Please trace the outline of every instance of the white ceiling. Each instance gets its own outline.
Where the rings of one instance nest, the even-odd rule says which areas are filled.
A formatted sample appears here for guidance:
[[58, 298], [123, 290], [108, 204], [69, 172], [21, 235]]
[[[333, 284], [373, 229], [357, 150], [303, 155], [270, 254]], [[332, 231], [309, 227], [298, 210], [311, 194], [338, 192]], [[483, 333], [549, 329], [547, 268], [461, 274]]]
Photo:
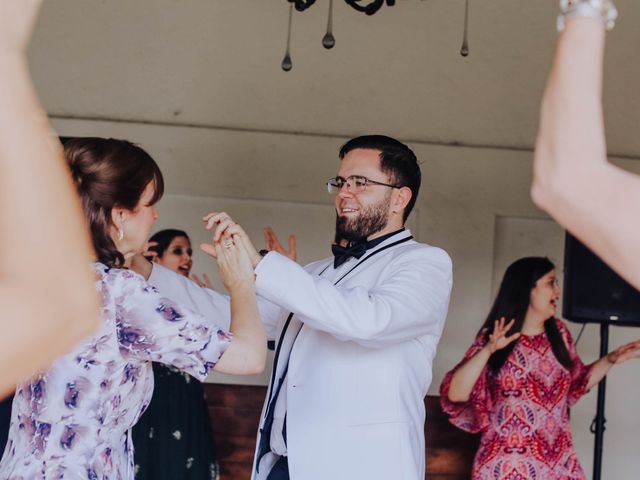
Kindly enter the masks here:
[[[288, 2], [282, 0], [51, 0], [45, 2], [31, 50], [32, 69], [48, 112], [55, 117], [107, 119], [276, 132], [295, 132], [345, 137], [366, 132], [382, 132], [413, 142], [531, 148], [535, 135], [539, 102], [555, 43], [556, 0], [470, 0], [470, 57], [459, 56], [465, 0], [401, 0], [370, 17], [357, 13], [340, 0], [335, 0], [334, 21], [335, 49], [328, 51], [321, 47], [329, 0], [319, 0], [308, 12], [294, 12], [291, 50], [295, 68], [287, 74], [279, 68], [285, 49]], [[640, 16], [640, 1], [618, 0], [621, 19], [610, 37], [606, 67], [606, 112], [611, 153], [640, 158], [640, 135], [635, 134], [640, 121], [640, 32], [636, 24]]]

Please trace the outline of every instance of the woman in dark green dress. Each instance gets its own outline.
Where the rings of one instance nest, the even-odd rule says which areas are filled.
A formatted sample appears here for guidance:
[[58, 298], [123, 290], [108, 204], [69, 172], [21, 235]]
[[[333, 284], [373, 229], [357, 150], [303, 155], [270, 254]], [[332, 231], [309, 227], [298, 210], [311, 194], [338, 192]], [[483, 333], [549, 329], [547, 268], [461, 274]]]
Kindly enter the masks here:
[[[136, 480], [215, 480], [219, 478], [218, 467], [215, 457], [210, 424], [203, 386], [198, 380], [171, 367], [155, 363], [153, 367], [155, 386], [152, 399], [147, 409], [133, 429]], [[189, 238], [185, 232], [180, 230], [162, 230], [151, 237], [150, 241], [158, 244], [151, 249], [158, 254], [153, 260], [170, 269], [188, 277], [192, 264], [192, 251]], [[172, 292], [161, 292], [170, 298]]]

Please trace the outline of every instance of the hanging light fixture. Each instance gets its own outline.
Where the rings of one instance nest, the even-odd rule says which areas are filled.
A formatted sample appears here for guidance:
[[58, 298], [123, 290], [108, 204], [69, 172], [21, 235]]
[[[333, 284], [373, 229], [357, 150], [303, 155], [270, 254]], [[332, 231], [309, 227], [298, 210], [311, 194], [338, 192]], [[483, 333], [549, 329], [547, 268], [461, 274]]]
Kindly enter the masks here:
[[[361, 0], [343, 0], [351, 7], [360, 12], [370, 15], [374, 14], [386, 3], [387, 6], [391, 6], [395, 5], [395, 0], [373, 0], [369, 3], [365, 5], [361, 5]], [[302, 12], [315, 4], [315, 0], [286, 0], [295, 5], [295, 9]]]
[[[290, 71], [293, 65], [290, 52], [290, 46], [293, 11], [294, 7], [297, 11], [303, 12], [315, 4], [316, 0], [286, 0], [290, 3], [286, 50], [285, 54], [280, 67], [286, 72]], [[379, 11], [384, 5], [391, 6], [395, 6], [395, 0], [372, 0], [365, 5], [361, 0], [344, 0], [345, 3], [357, 11], [370, 16]], [[335, 45], [336, 41], [333, 32], [333, 0], [329, 0], [329, 9], [327, 25], [327, 30], [322, 40], [322, 44], [325, 49], [332, 49]], [[469, 0], [465, 0], [465, 11], [463, 41], [460, 53], [463, 57], [469, 56], [469, 50], [467, 34], [468, 30], [468, 20]]]
[[291, 30], [292, 24], [293, 4], [291, 4], [289, 10], [288, 31], [287, 35], [286, 52], [281, 64], [281, 67], [283, 71], [287, 72], [291, 70], [293, 65], [290, 54], [290, 48]]
[[330, 49], [334, 47], [335, 43], [335, 39], [332, 32], [333, 22], [333, 0], [329, 0], [329, 11], [327, 25], [327, 30], [325, 35], [322, 40], [322, 44], [325, 49]]
[[468, 20], [469, 4], [469, 0], [465, 0], [465, 10], [464, 21], [463, 40], [462, 45], [460, 51], [460, 56], [466, 57], [469, 55], [468, 34]]

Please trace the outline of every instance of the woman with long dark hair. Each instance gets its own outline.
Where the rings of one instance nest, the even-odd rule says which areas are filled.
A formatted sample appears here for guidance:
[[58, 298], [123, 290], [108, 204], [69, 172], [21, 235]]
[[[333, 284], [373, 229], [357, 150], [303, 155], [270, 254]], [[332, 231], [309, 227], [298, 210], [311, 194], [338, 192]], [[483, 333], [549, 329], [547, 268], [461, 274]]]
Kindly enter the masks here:
[[526, 257], [513, 262], [505, 272], [495, 301], [474, 342], [458, 365], [446, 375], [440, 387], [442, 407], [454, 425], [468, 432], [482, 432], [480, 446], [474, 461], [471, 479], [514, 479], [577, 480], [585, 477], [573, 447], [567, 410], [584, 394], [601, 380], [612, 366], [637, 356], [640, 349], [640, 340], [627, 344], [589, 365], [584, 365], [578, 355], [569, 331], [562, 321], [555, 317], [560, 291], [553, 262], [544, 257]]
[[222, 281], [230, 294], [231, 319], [230, 334], [215, 325], [216, 318], [204, 318], [163, 297], [139, 275], [123, 267], [125, 263], [143, 250], [157, 214], [154, 205], [163, 193], [163, 177], [156, 163], [144, 150], [124, 140], [93, 138], [68, 140], [64, 152], [84, 208], [97, 258], [93, 268], [97, 289], [102, 299], [102, 322], [96, 332], [54, 363], [50, 369], [19, 386], [15, 395], [8, 443], [0, 465], [0, 479], [47, 478], [130, 480], [134, 478], [133, 448], [130, 430], [145, 409], [153, 392], [152, 361], [166, 363], [203, 380], [211, 369], [227, 373], [254, 374], [265, 368], [266, 339], [258, 314], [251, 258], [235, 243], [239, 240], [228, 235], [208, 247], [216, 256]]

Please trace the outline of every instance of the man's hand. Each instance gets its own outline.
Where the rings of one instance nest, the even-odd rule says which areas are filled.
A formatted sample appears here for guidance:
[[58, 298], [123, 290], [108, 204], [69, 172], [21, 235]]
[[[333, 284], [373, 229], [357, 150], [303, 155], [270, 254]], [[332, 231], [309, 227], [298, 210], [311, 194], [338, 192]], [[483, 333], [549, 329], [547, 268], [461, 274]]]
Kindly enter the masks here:
[[266, 246], [269, 251], [275, 251], [285, 256], [294, 261], [296, 261], [297, 257], [296, 248], [296, 235], [289, 235], [288, 240], [288, 244], [289, 248], [287, 252], [284, 248], [271, 227], [268, 226], [264, 228], [264, 235]]

